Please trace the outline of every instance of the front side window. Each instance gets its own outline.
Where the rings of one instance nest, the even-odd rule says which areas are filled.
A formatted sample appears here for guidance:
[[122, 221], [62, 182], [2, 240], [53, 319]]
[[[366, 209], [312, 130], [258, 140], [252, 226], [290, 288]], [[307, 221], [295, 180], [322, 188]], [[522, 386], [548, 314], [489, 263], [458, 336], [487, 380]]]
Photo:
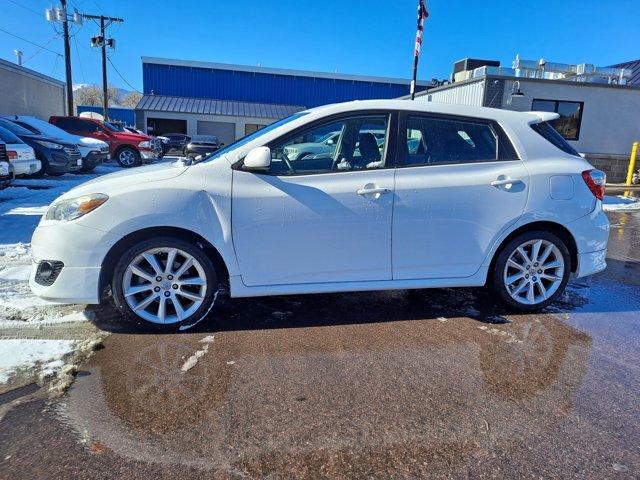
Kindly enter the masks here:
[[484, 162], [500, 160], [511, 160], [517, 158], [515, 154], [505, 138], [499, 134], [490, 122], [481, 120], [449, 118], [431, 116], [409, 115], [406, 121], [406, 147], [400, 166], [413, 166]]
[[276, 142], [271, 146], [272, 160], [269, 173], [276, 175], [301, 175], [376, 169], [384, 167], [388, 122], [388, 115], [364, 115], [338, 119], [301, 131]]
[[558, 113], [561, 118], [549, 122], [564, 139], [577, 141], [579, 137], [582, 117], [582, 113], [584, 105], [583, 102], [566, 101], [548, 100], [534, 99], [532, 103], [532, 111], [545, 111]]

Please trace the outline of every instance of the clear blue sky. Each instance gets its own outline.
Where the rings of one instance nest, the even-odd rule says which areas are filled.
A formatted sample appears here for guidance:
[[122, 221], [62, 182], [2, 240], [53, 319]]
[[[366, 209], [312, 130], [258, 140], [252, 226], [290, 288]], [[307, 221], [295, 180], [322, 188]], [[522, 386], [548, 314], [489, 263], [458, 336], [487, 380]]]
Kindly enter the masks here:
[[[408, 78], [411, 74], [412, 54], [416, 23], [416, 0], [328, 0], [316, 1], [292, 0], [246, 1], [180, 0], [173, 2], [134, 0], [68, 0], [83, 13], [104, 14], [123, 17], [126, 22], [109, 29], [118, 42], [112, 60], [124, 77], [138, 89], [142, 89], [141, 55], [242, 64], [274, 67]], [[550, 61], [569, 63], [591, 63], [602, 66], [640, 58], [640, 0], [553, 0], [523, 1], [428, 0], [430, 16], [426, 23], [419, 79], [448, 78], [454, 61], [466, 57], [496, 59], [509, 66], [516, 53], [527, 59], [545, 58]], [[62, 41], [44, 19], [44, 11], [53, 0], [0, 0], [0, 28], [62, 53]], [[88, 21], [76, 32], [72, 47], [74, 83], [97, 83], [101, 81], [99, 52], [89, 47], [89, 38], [97, 32], [97, 27]], [[64, 79], [63, 60], [50, 53], [0, 31], [0, 58], [14, 60], [13, 49], [23, 50], [27, 67]], [[109, 65], [109, 82], [124, 89], [128, 87]]]

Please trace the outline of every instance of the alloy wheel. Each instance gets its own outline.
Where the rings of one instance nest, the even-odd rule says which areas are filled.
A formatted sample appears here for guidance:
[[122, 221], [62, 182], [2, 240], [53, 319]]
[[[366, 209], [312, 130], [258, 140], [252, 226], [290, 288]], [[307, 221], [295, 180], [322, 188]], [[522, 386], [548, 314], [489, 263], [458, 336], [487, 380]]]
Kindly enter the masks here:
[[564, 275], [565, 264], [563, 256], [559, 249], [553, 242], [543, 239], [535, 239], [524, 242], [513, 251], [506, 262], [503, 277], [504, 286], [512, 299], [521, 304], [528, 305], [534, 305], [544, 302], [556, 292], [562, 283]]
[[204, 268], [195, 257], [180, 249], [169, 247], [161, 247], [148, 250], [135, 257], [129, 264], [124, 273], [122, 281], [122, 290], [126, 303], [135, 314], [146, 321], [162, 324], [171, 324], [186, 320], [197, 311], [204, 301], [207, 289], [207, 281]]
[[132, 166], [135, 164], [136, 158], [134, 153], [130, 150], [124, 150], [119, 153], [119, 159], [122, 164], [128, 166]]

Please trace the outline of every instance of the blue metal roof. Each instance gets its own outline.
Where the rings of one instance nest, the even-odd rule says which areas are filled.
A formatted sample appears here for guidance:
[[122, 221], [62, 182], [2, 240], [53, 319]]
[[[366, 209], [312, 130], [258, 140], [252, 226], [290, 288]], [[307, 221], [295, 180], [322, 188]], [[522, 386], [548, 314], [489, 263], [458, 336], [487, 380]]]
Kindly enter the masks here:
[[[122, 122], [129, 126], [135, 125], [135, 117], [134, 110], [129, 108], [109, 107], [108, 111], [110, 120]], [[103, 106], [97, 106], [79, 105], [76, 107], [78, 115], [83, 112], [94, 112], [102, 114], [103, 112]]]
[[284, 118], [294, 113], [305, 109], [305, 106], [270, 104], [211, 99], [203, 99], [156, 95], [144, 95], [136, 107], [137, 110], [185, 113], [220, 115], [276, 119]]
[[631, 78], [628, 83], [629, 85], [640, 86], [640, 59], [631, 61], [610, 66], [616, 68], [622, 68], [631, 70], [632, 74]]
[[[143, 90], [145, 94], [153, 93], [164, 96], [168, 96], [239, 101], [272, 104], [303, 105], [310, 107], [331, 103], [360, 99], [385, 98], [395, 98], [409, 94], [409, 81], [402, 79], [311, 72], [197, 62], [149, 58], [143, 58]], [[425, 85], [420, 81], [417, 90], [425, 90]]]

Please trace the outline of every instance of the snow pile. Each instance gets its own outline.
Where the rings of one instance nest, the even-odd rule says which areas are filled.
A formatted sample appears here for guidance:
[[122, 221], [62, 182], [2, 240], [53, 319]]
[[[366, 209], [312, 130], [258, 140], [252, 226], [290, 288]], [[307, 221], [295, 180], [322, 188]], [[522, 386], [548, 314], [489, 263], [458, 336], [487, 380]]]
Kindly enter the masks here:
[[640, 211], [640, 199], [634, 197], [616, 196], [605, 196], [603, 202], [603, 211]]
[[50, 362], [58, 362], [62, 363], [61, 360], [73, 353], [78, 342], [74, 340], [24, 339], [6, 339], [0, 341], [0, 384], [7, 383], [11, 377], [20, 371], [31, 368], [35, 365], [42, 365], [44, 370], [55, 368]]

